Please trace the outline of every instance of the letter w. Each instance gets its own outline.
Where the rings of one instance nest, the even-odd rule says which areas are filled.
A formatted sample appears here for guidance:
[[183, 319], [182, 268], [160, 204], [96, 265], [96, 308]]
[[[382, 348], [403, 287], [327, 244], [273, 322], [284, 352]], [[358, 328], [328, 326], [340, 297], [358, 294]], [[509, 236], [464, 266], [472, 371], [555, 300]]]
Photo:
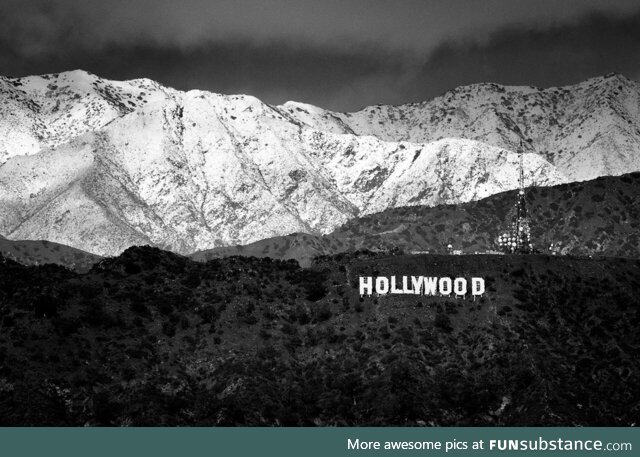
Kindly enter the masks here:
[[425, 286], [424, 295], [434, 295], [436, 294], [437, 286], [437, 279], [439, 278], [433, 277], [427, 277], [429, 278], [424, 278], [424, 284]]

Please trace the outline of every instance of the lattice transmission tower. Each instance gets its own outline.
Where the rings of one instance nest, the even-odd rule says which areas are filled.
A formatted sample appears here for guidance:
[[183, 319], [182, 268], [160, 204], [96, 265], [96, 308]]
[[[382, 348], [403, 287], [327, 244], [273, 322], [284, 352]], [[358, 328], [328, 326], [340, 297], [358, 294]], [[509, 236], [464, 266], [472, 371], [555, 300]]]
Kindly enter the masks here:
[[527, 213], [525, 193], [524, 166], [523, 158], [524, 154], [523, 146], [521, 139], [519, 154], [519, 192], [514, 207], [507, 213], [506, 222], [506, 230], [498, 236], [497, 243], [499, 247], [503, 252], [513, 254], [529, 254], [533, 252], [533, 246], [531, 241], [530, 222]]

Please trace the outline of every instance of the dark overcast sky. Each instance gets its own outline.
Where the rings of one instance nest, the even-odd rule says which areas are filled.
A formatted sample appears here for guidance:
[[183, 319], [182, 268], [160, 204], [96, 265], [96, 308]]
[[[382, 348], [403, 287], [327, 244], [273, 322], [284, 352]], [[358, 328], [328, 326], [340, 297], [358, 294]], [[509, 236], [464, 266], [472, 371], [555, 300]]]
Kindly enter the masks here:
[[615, 71], [640, 82], [640, 0], [243, 0], [0, 0], [0, 74], [15, 76], [56, 72], [79, 68], [113, 79], [147, 77], [180, 89], [203, 89], [224, 93], [249, 93], [272, 103], [296, 100], [340, 110], [355, 110], [369, 104], [414, 102], [429, 99], [461, 84], [490, 81], [502, 83], [544, 86], [567, 84]]

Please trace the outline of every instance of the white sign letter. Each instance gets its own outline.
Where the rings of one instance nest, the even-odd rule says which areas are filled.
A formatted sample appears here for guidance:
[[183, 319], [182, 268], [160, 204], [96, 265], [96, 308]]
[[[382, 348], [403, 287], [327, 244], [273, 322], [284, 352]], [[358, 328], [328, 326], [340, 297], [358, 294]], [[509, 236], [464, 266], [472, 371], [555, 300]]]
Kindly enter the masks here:
[[425, 277], [424, 280], [425, 289], [424, 292], [425, 295], [435, 295], [436, 293], [437, 278], [435, 277]]
[[439, 291], [441, 295], [450, 295], [452, 291], [452, 283], [450, 278], [446, 277], [444, 278], [440, 278], [439, 283]]
[[465, 296], [467, 292], [467, 283], [466, 279], [462, 278], [456, 278], [454, 281], [454, 293], [459, 296]]
[[389, 290], [389, 282], [388, 278], [384, 277], [377, 277], [376, 280], [376, 292], [379, 294], [387, 294]]
[[360, 295], [371, 295], [373, 290], [373, 278], [371, 277], [359, 277], [359, 287]]
[[474, 277], [472, 279], [472, 294], [475, 296], [484, 294], [485, 290], [485, 283], [484, 278], [480, 278]]

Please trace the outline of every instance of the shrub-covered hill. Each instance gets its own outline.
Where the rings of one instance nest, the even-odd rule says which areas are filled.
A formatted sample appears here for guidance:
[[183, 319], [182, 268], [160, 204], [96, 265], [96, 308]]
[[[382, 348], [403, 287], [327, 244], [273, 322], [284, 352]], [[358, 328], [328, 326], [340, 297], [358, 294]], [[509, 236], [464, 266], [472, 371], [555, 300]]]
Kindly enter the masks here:
[[61, 244], [44, 240], [8, 240], [0, 235], [0, 254], [6, 258], [16, 261], [24, 265], [41, 265], [49, 263], [61, 265], [80, 272], [85, 272], [89, 270], [91, 266], [100, 260], [100, 256], [86, 252]]
[[[153, 248], [130, 248], [119, 257], [101, 262], [84, 275], [53, 265], [25, 267], [7, 259], [0, 262], [0, 419], [2, 425], [317, 425], [629, 425], [640, 420], [640, 334], [640, 298], [640, 260], [529, 256], [385, 256], [364, 252], [319, 258], [314, 268], [302, 269], [294, 261], [233, 257], [201, 263]], [[411, 296], [358, 297], [357, 276], [403, 274], [485, 276], [488, 285], [484, 297], [473, 300]]]
[[[361, 249], [380, 250], [400, 248], [406, 251], [428, 251], [432, 253], [444, 253], [448, 244], [467, 253], [482, 252], [497, 249], [495, 241], [503, 229], [506, 215], [516, 201], [516, 191], [510, 191], [469, 203], [434, 207], [418, 206], [396, 208], [352, 220], [329, 235], [317, 236], [300, 233], [263, 240], [244, 246], [218, 248], [193, 254], [193, 259], [200, 260], [231, 255], [248, 255], [299, 260], [304, 265], [309, 265], [316, 255], [329, 255]], [[640, 173], [632, 173], [623, 176], [599, 178], [595, 180], [548, 187], [533, 187], [527, 190], [527, 201], [532, 224], [532, 237], [536, 248], [545, 252], [553, 242], [559, 254], [606, 256], [640, 257]]]
[[[532, 237], [536, 248], [545, 252], [552, 242], [560, 247], [556, 250], [561, 254], [627, 257], [640, 257], [640, 173], [631, 173], [623, 176], [599, 178], [591, 181], [573, 183], [550, 187], [534, 187], [527, 189], [526, 200], [532, 227]], [[482, 200], [465, 204], [434, 207], [410, 207], [398, 208], [351, 221], [333, 234], [346, 239], [352, 238], [364, 240], [354, 246], [365, 245], [368, 249], [396, 247], [444, 252], [448, 243], [467, 253], [496, 249], [495, 240], [505, 227], [505, 217], [516, 201], [517, 190], [495, 195]]]

